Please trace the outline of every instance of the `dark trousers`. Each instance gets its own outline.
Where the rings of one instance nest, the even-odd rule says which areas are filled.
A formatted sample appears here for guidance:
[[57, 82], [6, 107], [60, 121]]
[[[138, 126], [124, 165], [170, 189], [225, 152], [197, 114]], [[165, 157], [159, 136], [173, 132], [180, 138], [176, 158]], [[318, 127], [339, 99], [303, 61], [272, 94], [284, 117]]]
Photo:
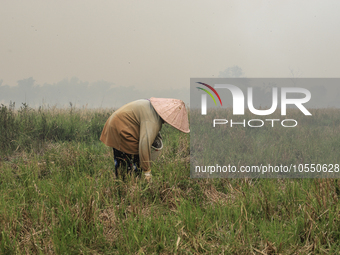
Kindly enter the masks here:
[[117, 179], [118, 177], [118, 169], [119, 167], [122, 172], [123, 180], [125, 179], [125, 173], [130, 174], [133, 172], [135, 175], [140, 176], [142, 171], [141, 170], [139, 164], [139, 155], [134, 155], [125, 153], [114, 148], [113, 149], [115, 168], [115, 174]]

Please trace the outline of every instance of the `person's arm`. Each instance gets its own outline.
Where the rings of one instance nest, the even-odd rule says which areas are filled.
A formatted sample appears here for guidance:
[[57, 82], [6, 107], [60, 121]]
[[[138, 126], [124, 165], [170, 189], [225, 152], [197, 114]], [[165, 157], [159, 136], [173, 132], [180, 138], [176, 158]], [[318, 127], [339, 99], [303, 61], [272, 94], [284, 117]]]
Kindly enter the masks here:
[[146, 122], [141, 123], [140, 130], [139, 152], [141, 167], [143, 169], [143, 173], [147, 175], [151, 174], [150, 162], [151, 146], [157, 135], [160, 129], [160, 127], [158, 123], [153, 122], [149, 121], [144, 121]]

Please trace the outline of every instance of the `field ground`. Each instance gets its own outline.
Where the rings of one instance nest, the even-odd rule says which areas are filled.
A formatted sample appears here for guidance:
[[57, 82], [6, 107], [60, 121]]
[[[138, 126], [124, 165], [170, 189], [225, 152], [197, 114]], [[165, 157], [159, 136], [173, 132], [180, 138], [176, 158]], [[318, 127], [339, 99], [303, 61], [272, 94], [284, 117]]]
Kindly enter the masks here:
[[[289, 109], [286, 116], [281, 116], [280, 110], [269, 116], [257, 116], [248, 112], [241, 116], [233, 116], [231, 109], [219, 109], [211, 110], [206, 116], [202, 116], [199, 110], [191, 110], [190, 137], [192, 166], [220, 166], [227, 165], [236, 166], [238, 170], [242, 166], [278, 166], [282, 165], [291, 168], [291, 172], [274, 172], [264, 174], [260, 173], [217, 172], [211, 173], [196, 173], [192, 167], [191, 172], [192, 177], [203, 176], [213, 177], [246, 178], [306, 178], [340, 178], [339, 164], [340, 160], [340, 109], [309, 109], [313, 116], [306, 116], [297, 109]], [[296, 121], [296, 127], [282, 127], [280, 121], [290, 119]], [[217, 125], [212, 128], [214, 119], [226, 119], [229, 124]], [[250, 125], [261, 126], [261, 120], [263, 127], [248, 127], [248, 120], [256, 120]], [[241, 123], [230, 127], [231, 120], [235, 123]], [[275, 122], [267, 121], [268, 119], [275, 120]], [[306, 169], [301, 168], [307, 164]], [[289, 125], [294, 125], [291, 120]]]
[[182, 133], [167, 125], [163, 126], [162, 132], [164, 147], [162, 155], [152, 168], [153, 178], [151, 183], [131, 178], [124, 182], [114, 177], [112, 151], [98, 140], [102, 127], [112, 110], [46, 109], [34, 110], [25, 105], [16, 111], [12, 108], [0, 107], [0, 254], [7, 254], [340, 254], [340, 223], [339, 184], [338, 179], [190, 179], [190, 154], [189, 135]]

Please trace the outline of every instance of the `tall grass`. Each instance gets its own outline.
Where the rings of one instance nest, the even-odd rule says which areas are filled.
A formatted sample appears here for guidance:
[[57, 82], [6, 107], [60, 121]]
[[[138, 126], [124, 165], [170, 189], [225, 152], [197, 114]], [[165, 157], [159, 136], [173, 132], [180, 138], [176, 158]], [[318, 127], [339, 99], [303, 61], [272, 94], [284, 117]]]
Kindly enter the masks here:
[[36, 109], [30, 108], [27, 104], [23, 104], [17, 111], [12, 103], [8, 108], [2, 104], [0, 107], [0, 149], [1, 154], [10, 154], [14, 151], [20, 151], [36, 149], [40, 149], [43, 144], [47, 141], [53, 142], [60, 141], [68, 141], [91, 142], [99, 137], [106, 120], [112, 113], [113, 111], [109, 109], [103, 110], [93, 110], [89, 109], [83, 110], [72, 107], [69, 109], [59, 109], [55, 108], [47, 109], [42, 108]]
[[[1, 121], [5, 120], [13, 125], [13, 129], [0, 125], [6, 132], [1, 132], [1, 141], [9, 141], [11, 146], [0, 148], [3, 156], [0, 162], [0, 254], [328, 254], [340, 253], [339, 182], [334, 179], [190, 179], [190, 156], [189, 136], [167, 125], [163, 125], [164, 150], [158, 161], [152, 167], [153, 179], [151, 183], [129, 177], [125, 182], [114, 177], [114, 170], [112, 150], [98, 141], [101, 129], [111, 111], [96, 112], [73, 109], [63, 110], [45, 110], [21, 109], [17, 111], [1, 108]], [[40, 136], [43, 127], [42, 115], [46, 115], [46, 136]], [[70, 137], [67, 133], [53, 131], [61, 127], [73, 133]], [[35, 123], [27, 127], [22, 123]], [[13, 134], [15, 130], [21, 130], [19, 134]], [[40, 148], [36, 140], [44, 144]], [[58, 127], [51, 125], [55, 121]]]
[[[248, 112], [243, 116], [233, 116], [231, 109], [224, 110], [211, 110], [208, 115], [202, 116], [199, 111], [191, 111], [191, 159], [194, 165], [200, 166], [215, 165], [228, 165], [235, 166], [239, 169], [242, 166], [257, 166], [264, 165], [279, 166], [281, 165], [290, 167], [290, 165], [298, 167], [301, 164], [317, 164], [321, 165], [326, 164], [339, 164], [340, 160], [340, 111], [337, 109], [311, 109], [312, 116], [304, 116], [299, 110], [289, 109], [286, 116], [282, 116], [278, 111], [270, 116], [257, 116]], [[286, 173], [274, 173], [264, 175], [257, 173], [226, 173], [230, 176], [237, 177], [249, 177], [253, 178], [258, 177], [292, 177], [296, 178], [307, 177], [314, 178], [317, 176], [316, 172], [301, 173], [296, 168], [296, 173], [292, 174]], [[283, 127], [280, 122], [285, 119], [296, 119], [298, 123], [296, 127]], [[261, 127], [251, 127], [247, 124], [250, 119], [258, 119], [263, 120], [264, 125]], [[224, 119], [229, 120], [227, 124], [218, 124], [213, 128], [213, 119]], [[207, 173], [202, 175], [208, 177], [224, 177], [225, 172], [212, 174]], [[340, 172], [328, 173], [328, 177], [336, 178], [340, 177]], [[273, 124], [265, 119], [274, 119], [279, 120]], [[245, 128], [243, 124], [235, 124], [231, 127], [231, 118], [234, 123], [245, 123]], [[195, 169], [191, 169], [192, 175], [198, 177], [194, 170]], [[318, 177], [325, 177], [327, 173], [321, 173]], [[260, 125], [259, 121], [250, 125]], [[295, 123], [287, 123], [284, 125], [291, 125]]]

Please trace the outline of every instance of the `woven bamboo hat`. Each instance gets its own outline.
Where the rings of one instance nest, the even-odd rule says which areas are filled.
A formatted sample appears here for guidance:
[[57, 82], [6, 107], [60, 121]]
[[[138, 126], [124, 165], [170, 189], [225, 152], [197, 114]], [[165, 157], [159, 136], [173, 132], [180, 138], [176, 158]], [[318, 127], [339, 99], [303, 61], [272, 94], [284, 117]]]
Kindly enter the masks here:
[[186, 109], [185, 104], [182, 100], [177, 99], [163, 98], [156, 98], [152, 97], [151, 96], [150, 101], [153, 107], [163, 120], [177, 129], [185, 133], [189, 133], [190, 132], [189, 128], [189, 124], [188, 117]]

